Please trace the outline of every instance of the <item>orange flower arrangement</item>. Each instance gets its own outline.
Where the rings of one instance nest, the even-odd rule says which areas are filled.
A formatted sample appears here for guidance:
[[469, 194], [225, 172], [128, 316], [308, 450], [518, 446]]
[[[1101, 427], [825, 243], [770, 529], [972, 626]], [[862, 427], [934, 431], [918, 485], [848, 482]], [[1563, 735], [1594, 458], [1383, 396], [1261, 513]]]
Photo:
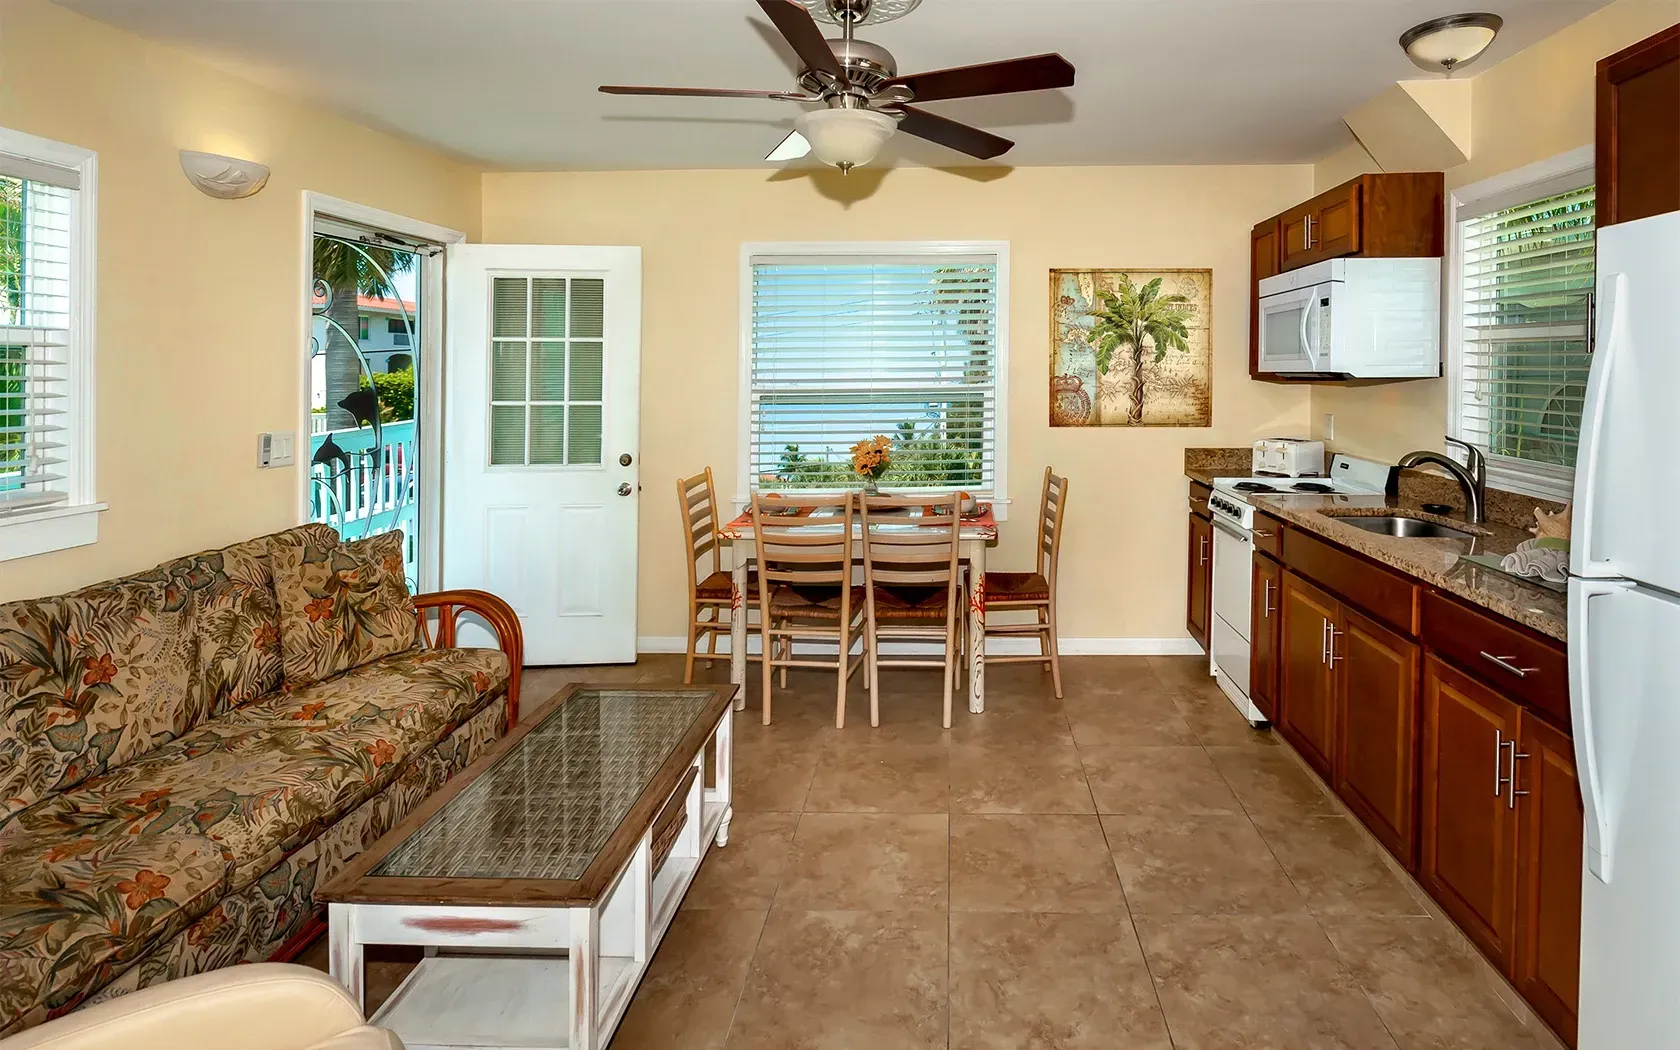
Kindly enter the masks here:
[[851, 448], [853, 469], [858, 475], [871, 482], [877, 481], [890, 468], [892, 443], [889, 437], [877, 435], [870, 439], [858, 442]]

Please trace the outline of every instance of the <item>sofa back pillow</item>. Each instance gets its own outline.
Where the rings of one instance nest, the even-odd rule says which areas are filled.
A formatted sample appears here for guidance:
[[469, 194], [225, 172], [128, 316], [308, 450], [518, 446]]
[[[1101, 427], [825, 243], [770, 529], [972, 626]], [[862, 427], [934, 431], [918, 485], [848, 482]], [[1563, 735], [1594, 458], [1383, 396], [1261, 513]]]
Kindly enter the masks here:
[[337, 544], [337, 534], [328, 524], [314, 523], [175, 559], [160, 567], [192, 595], [196, 604], [199, 645], [197, 672], [209, 715], [213, 717], [280, 690], [284, 681], [279, 611], [269, 554], [273, 544], [296, 544], [311, 540], [324, 544]]
[[404, 577], [403, 532], [393, 531], [353, 542], [328, 544], [309, 538], [300, 543], [276, 543], [269, 551], [281, 616], [281, 636], [285, 683], [288, 688], [301, 687], [413, 647], [416, 643], [416, 611]]
[[207, 705], [197, 682], [196, 607], [189, 594], [159, 569], [68, 594], [0, 605], [0, 824], [16, 812], [183, 735], [205, 718]]

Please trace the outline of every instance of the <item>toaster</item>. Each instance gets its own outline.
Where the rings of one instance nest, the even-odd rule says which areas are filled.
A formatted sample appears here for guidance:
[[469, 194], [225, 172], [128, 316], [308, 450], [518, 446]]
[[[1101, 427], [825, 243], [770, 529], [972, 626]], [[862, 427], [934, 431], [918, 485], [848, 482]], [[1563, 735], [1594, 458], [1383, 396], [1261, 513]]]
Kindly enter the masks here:
[[1324, 472], [1324, 445], [1322, 441], [1284, 438], [1257, 440], [1252, 447], [1252, 469], [1255, 474], [1267, 474], [1292, 477], [1321, 476]]

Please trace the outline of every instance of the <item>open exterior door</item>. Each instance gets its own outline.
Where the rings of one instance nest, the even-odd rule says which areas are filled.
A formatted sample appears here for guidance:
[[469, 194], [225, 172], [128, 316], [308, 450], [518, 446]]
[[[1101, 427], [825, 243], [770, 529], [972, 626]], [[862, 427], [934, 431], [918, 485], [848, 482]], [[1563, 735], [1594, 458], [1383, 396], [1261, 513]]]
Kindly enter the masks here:
[[442, 577], [445, 588], [483, 588], [510, 602], [522, 622], [528, 665], [629, 662], [636, 660], [636, 617], [641, 256], [640, 248], [462, 244], [448, 249]]

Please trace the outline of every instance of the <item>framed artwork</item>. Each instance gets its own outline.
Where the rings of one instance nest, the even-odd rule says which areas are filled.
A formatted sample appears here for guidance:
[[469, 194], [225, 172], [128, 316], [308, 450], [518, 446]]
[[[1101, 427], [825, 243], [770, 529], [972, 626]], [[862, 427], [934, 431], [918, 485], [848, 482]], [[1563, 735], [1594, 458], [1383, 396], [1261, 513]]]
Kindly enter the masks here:
[[1209, 427], [1212, 402], [1211, 269], [1051, 269], [1050, 278], [1049, 414], [1051, 427], [1128, 426]]

